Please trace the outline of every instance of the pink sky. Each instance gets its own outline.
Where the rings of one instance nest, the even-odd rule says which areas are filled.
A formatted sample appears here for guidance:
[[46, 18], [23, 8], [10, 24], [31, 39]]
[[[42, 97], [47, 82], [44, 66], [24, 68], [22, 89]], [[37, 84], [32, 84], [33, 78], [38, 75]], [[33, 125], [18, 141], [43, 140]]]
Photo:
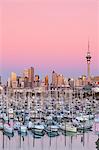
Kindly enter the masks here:
[[34, 66], [36, 71], [42, 74], [50, 73], [53, 69], [57, 71], [62, 73], [67, 76], [71, 75], [72, 76], [77, 76], [82, 74], [86, 74], [86, 62], [85, 57], [87, 49], [88, 36], [90, 40], [90, 46], [92, 57], [92, 61], [91, 70], [92, 74], [99, 75], [99, 0], [1, 0], [0, 3], [0, 71], [4, 76], [8, 76], [10, 71], [20, 72], [21, 70], [30, 66]]

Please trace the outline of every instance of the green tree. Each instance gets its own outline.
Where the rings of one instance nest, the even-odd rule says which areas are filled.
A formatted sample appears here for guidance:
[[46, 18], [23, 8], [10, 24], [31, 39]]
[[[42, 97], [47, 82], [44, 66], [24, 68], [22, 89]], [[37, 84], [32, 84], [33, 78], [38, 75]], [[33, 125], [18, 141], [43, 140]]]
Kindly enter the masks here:
[[96, 149], [99, 150], [99, 136], [96, 142]]

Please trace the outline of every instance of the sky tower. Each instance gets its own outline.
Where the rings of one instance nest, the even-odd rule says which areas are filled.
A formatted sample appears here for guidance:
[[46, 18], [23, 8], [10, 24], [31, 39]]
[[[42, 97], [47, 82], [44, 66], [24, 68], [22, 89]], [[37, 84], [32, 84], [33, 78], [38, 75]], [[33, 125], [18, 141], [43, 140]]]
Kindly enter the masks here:
[[87, 62], [87, 79], [90, 84], [90, 67], [91, 57], [90, 50], [89, 39], [88, 42], [88, 49], [86, 58]]

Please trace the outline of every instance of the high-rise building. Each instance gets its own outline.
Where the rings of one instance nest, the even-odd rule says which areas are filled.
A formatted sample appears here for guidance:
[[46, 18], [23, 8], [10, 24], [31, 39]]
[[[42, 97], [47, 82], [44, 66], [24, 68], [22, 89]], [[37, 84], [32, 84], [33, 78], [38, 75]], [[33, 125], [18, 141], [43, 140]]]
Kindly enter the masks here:
[[68, 78], [64, 78], [64, 83], [65, 87], [69, 87], [69, 85]]
[[16, 73], [12, 72], [10, 77], [11, 81], [16, 81], [17, 80], [17, 76]]
[[49, 81], [48, 74], [45, 78], [45, 86], [48, 91]]
[[18, 76], [17, 77], [17, 86], [20, 87], [20, 78], [22, 77]]
[[40, 80], [39, 76], [40, 75], [35, 75], [35, 82], [39, 82], [39, 78]]
[[29, 84], [29, 87], [32, 88], [34, 84], [34, 68], [32, 67], [28, 69], [28, 76], [29, 82], [28, 80]]
[[28, 86], [28, 77], [25, 77], [24, 80], [24, 87], [27, 88]]
[[35, 75], [35, 87], [39, 87], [40, 85], [40, 79], [39, 75]]
[[52, 85], [53, 87], [57, 87], [58, 83], [58, 76], [56, 72], [54, 70], [52, 73]]
[[64, 76], [61, 74], [60, 73], [57, 77], [58, 84], [57, 82], [58, 86], [58, 87], [62, 87], [64, 84]]
[[86, 84], [86, 80], [87, 82], [86, 77], [85, 75], [84, 75], [82, 75], [82, 85], [85, 86]]
[[68, 81], [70, 87], [73, 88], [75, 87], [74, 79], [73, 78], [69, 78]]
[[17, 88], [17, 77], [16, 73], [12, 72], [10, 76], [10, 87], [15, 88]]
[[18, 75], [17, 80], [18, 84], [17, 85], [18, 87], [23, 88], [25, 87], [25, 82], [23, 77], [19, 76]]
[[28, 69], [26, 69], [23, 71], [23, 75], [24, 79], [26, 76], [28, 79]]
[[86, 84], [86, 77], [87, 76], [83, 75], [74, 80], [74, 86], [77, 87], [84, 87]]
[[82, 87], [83, 86], [83, 82], [82, 77], [78, 77], [78, 78], [74, 80], [74, 87]]
[[24, 79], [27, 78], [28, 78], [28, 87], [32, 88], [34, 84], [34, 68], [32, 67], [28, 68], [30, 69], [26, 69], [23, 71], [23, 75]]
[[28, 69], [28, 74], [29, 82], [32, 82], [33, 84], [34, 80], [34, 68], [32, 67]]
[[87, 62], [87, 76], [88, 82], [89, 84], [91, 79], [90, 72], [90, 68], [91, 56], [90, 52], [89, 41], [88, 42], [88, 49], [86, 58]]
[[48, 75], [45, 77], [45, 85], [48, 85], [49, 82]]

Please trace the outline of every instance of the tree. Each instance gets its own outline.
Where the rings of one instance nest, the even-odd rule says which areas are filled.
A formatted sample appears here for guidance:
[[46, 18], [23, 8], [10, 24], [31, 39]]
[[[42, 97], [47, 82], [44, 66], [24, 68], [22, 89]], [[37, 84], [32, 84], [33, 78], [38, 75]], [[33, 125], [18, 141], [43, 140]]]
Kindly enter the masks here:
[[99, 136], [96, 142], [96, 149], [99, 150]]

